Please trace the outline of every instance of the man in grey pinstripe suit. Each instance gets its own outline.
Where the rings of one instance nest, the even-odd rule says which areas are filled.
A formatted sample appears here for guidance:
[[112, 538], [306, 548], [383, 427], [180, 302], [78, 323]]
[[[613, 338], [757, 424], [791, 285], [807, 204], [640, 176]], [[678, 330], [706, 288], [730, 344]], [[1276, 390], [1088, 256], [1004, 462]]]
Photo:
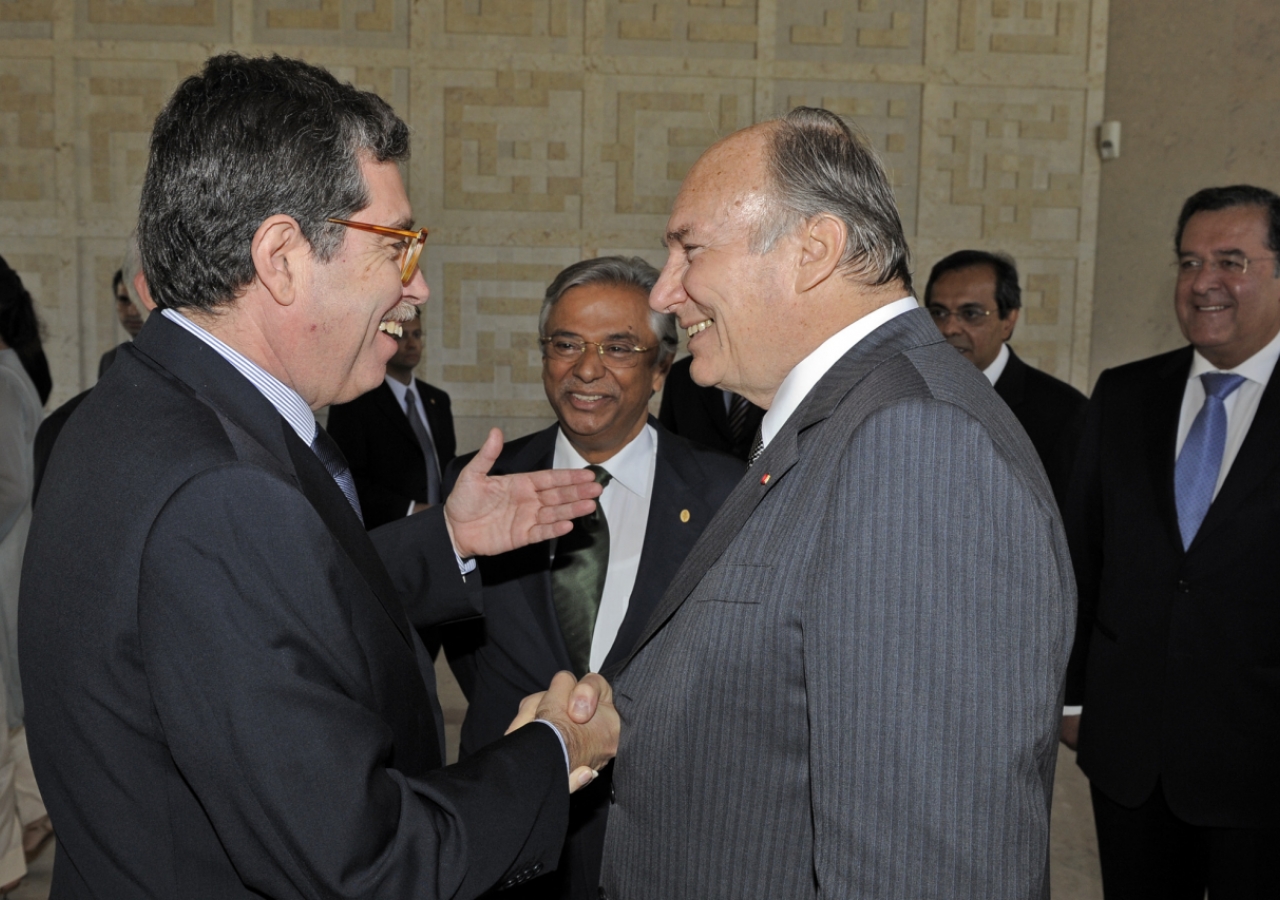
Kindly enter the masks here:
[[1075, 598], [1070, 562], [1052, 491], [1030, 440], [981, 374], [945, 342], [912, 297], [906, 244], [887, 180], [875, 157], [834, 114], [801, 108], [784, 118], [734, 134], [705, 153], [685, 181], [668, 224], [669, 259], [651, 298], [652, 308], [676, 313], [690, 336], [694, 380], [732, 390], [765, 408], [758, 457], [686, 559], [629, 658], [613, 671], [623, 724], [600, 896], [694, 900], [761, 898], [1046, 898], [1049, 815], [1063, 680], [1073, 629]]

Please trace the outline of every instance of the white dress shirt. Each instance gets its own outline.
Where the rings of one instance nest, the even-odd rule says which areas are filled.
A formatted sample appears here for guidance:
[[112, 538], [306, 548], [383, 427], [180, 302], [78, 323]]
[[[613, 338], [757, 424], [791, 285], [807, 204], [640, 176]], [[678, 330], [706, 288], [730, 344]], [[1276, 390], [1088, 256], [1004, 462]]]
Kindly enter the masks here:
[[[409, 384], [404, 384], [387, 374], [383, 380], [389, 386], [401, 409], [408, 416], [408, 409], [406, 396], [412, 392], [415, 400], [417, 415], [434, 447], [434, 435], [425, 413], [423, 398], [416, 387], [416, 379], [411, 376]], [[416, 501], [410, 501], [406, 515], [412, 515], [416, 506]], [[436, 459], [437, 473], [442, 479], [442, 474], [439, 470], [438, 455]]]
[[861, 340], [882, 325], [896, 317], [919, 307], [915, 298], [908, 296], [879, 308], [852, 323], [829, 338], [790, 371], [777, 390], [771, 406], [762, 419], [761, 430], [763, 446], [767, 447], [796, 409], [831, 367]]
[[[598, 672], [608, 655], [627, 612], [643, 549], [656, 466], [657, 434], [647, 423], [637, 436], [612, 457], [600, 465], [612, 476], [598, 501], [606, 519], [609, 533], [609, 551], [606, 577], [592, 641], [589, 666], [591, 671]], [[584, 468], [589, 464], [573, 447], [561, 429], [556, 438], [553, 466], [557, 468]]]
[[997, 356], [989, 366], [982, 372], [993, 386], [994, 386], [1002, 374], [1006, 367], [1010, 357], [1010, 352], [1007, 344], [1002, 343], [1001, 348]]
[[1175, 448], [1176, 456], [1180, 454], [1194, 420], [1204, 404], [1205, 392], [1200, 376], [1205, 373], [1222, 371], [1242, 375], [1246, 380], [1223, 401], [1227, 419], [1227, 432], [1222, 459], [1214, 492], [1215, 499], [1243, 443], [1254, 418], [1262, 395], [1280, 356], [1280, 333], [1267, 344], [1251, 357], [1232, 369], [1219, 370], [1197, 351], [1193, 355], [1193, 359], [1184, 393]]

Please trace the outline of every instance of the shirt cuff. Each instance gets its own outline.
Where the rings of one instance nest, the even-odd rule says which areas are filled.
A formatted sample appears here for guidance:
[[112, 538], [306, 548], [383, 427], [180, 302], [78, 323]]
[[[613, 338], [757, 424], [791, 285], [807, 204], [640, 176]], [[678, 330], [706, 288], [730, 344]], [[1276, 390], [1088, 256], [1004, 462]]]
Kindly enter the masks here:
[[565, 740], [558, 727], [548, 720], [540, 718], [534, 722], [540, 722], [546, 725], [552, 729], [560, 742], [564, 757], [566, 768], [566, 774], [569, 774], [569, 768], [570, 762], [567, 750], [567, 746]]
[[409, 516], [413, 514], [416, 506], [416, 502], [411, 500], [407, 510], [404, 516]]
[[460, 573], [464, 576], [474, 571], [477, 566], [477, 560], [475, 557], [465, 560], [459, 555], [455, 549], [455, 555], [459, 568]]
[[1076, 705], [1074, 706], [1064, 706], [1062, 714], [1064, 716], [1077, 716], [1082, 714], [1083, 705]]

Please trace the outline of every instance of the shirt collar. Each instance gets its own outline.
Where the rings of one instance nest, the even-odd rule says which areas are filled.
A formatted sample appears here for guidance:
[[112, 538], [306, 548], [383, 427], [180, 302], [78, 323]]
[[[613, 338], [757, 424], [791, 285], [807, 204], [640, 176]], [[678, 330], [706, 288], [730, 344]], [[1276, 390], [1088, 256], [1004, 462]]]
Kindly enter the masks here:
[[1196, 350], [1193, 354], [1193, 360], [1188, 380], [1197, 379], [1204, 373], [1224, 371], [1239, 374], [1249, 380], [1265, 386], [1269, 380], [1280, 356], [1280, 332], [1267, 345], [1239, 365], [1227, 370], [1218, 369]]
[[315, 437], [317, 425], [314, 415], [305, 400], [295, 391], [285, 385], [258, 365], [176, 310], [167, 308], [160, 311], [163, 316], [183, 328], [210, 347], [231, 365], [260, 392], [289, 424], [306, 445], [311, 446]]
[[[647, 423], [637, 436], [608, 460], [600, 464], [612, 477], [612, 481], [620, 484], [632, 493], [642, 498], [648, 498], [652, 488], [653, 467], [652, 460], [656, 454], [657, 436], [652, 426]], [[582, 468], [590, 465], [574, 448], [562, 429], [558, 429], [555, 447], [553, 466], [557, 468]]]
[[1000, 351], [995, 359], [983, 372], [991, 384], [994, 386], [1002, 374], [1006, 367], [1010, 356], [1010, 351], [1007, 345], [1002, 343]]
[[417, 399], [418, 406], [421, 407], [421, 398], [418, 394], [412, 378], [409, 384], [402, 383], [388, 374], [384, 378], [385, 383], [389, 386], [401, 407], [405, 408], [405, 396], [408, 392], [412, 391]]
[[778, 388], [771, 405], [762, 420], [761, 427], [762, 440], [766, 446], [781, 429], [790, 416], [831, 367], [861, 340], [881, 326], [896, 317], [920, 307], [915, 298], [909, 296], [883, 306], [860, 318], [830, 337], [791, 370]]

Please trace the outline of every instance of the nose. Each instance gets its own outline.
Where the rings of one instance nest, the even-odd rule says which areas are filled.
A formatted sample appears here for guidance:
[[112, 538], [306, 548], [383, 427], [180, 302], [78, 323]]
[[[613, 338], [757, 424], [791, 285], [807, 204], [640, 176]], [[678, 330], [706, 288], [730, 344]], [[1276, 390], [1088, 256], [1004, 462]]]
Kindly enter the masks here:
[[604, 375], [604, 367], [602, 357], [597, 346], [593, 343], [586, 343], [582, 353], [574, 364], [573, 372], [579, 381], [590, 382], [598, 379]]
[[935, 319], [935, 324], [937, 324], [940, 331], [945, 337], [949, 337], [960, 334], [962, 329], [958, 315], [953, 314], [942, 320]]
[[430, 291], [421, 268], [416, 268], [413, 276], [407, 284], [402, 286], [402, 299], [413, 305], [421, 305], [425, 303], [429, 296]]
[[649, 296], [649, 306], [655, 311], [661, 313], [671, 313], [686, 297], [678, 274], [669, 260], [667, 265], [663, 269]]

